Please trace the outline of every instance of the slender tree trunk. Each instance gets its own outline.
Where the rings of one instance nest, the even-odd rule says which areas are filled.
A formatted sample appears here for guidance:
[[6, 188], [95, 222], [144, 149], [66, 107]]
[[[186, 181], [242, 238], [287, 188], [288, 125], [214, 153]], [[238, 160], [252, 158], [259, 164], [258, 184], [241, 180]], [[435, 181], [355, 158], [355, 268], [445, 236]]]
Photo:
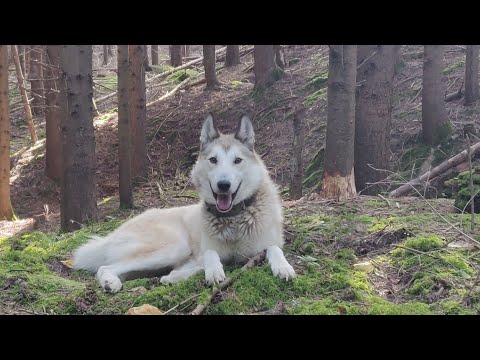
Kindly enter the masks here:
[[479, 98], [479, 79], [478, 75], [479, 69], [479, 45], [467, 45], [466, 58], [465, 88], [465, 105], [469, 105], [475, 103]]
[[182, 65], [182, 54], [181, 49], [182, 45], [170, 45], [170, 60], [171, 66], [176, 67]]
[[281, 69], [279, 69], [275, 62], [273, 45], [254, 45], [254, 62], [255, 84], [255, 90], [262, 90], [272, 85], [275, 81], [279, 79], [281, 73]]
[[103, 64], [105, 67], [108, 63], [108, 45], [103, 45]]
[[275, 58], [275, 62], [278, 67], [283, 70], [284, 70], [285, 66], [285, 59], [284, 50], [282, 45], [274, 45]]
[[129, 91], [128, 98], [131, 141], [131, 157], [132, 177], [137, 178], [146, 176], [146, 137], [145, 133], [146, 105], [145, 73], [143, 63], [144, 54], [143, 56], [144, 49], [143, 45], [129, 45], [128, 51], [129, 57]]
[[113, 55], [112, 45], [108, 45], [108, 54], [111, 58]]
[[145, 71], [152, 71], [152, 69], [149, 64], [148, 53], [148, 45], [143, 45], [144, 49], [143, 50], [143, 63]]
[[158, 65], [159, 61], [158, 52], [158, 45], [151, 45], [151, 53], [152, 65]]
[[214, 89], [219, 86], [219, 82], [216, 76], [215, 65], [216, 64], [215, 45], [203, 45], [203, 54], [204, 58], [203, 61], [205, 72], [205, 77], [207, 82], [206, 89]]
[[225, 62], [225, 66], [227, 67], [234, 66], [240, 64], [240, 62], [239, 45], [227, 45]]
[[25, 69], [24, 78], [27, 79], [30, 71], [30, 61], [31, 45], [25, 45]]
[[42, 61], [43, 45], [32, 45], [30, 53], [30, 67], [29, 78], [31, 86], [31, 91], [33, 99], [31, 103], [31, 109], [33, 115], [37, 115], [41, 114], [42, 110], [41, 106], [44, 102], [43, 97], [43, 80], [42, 67], [41, 65]]
[[293, 123], [293, 135], [294, 133], [293, 142], [292, 167], [292, 176], [290, 186], [290, 191], [289, 191], [291, 199], [298, 199], [302, 197], [303, 166], [304, 137], [304, 125], [305, 109], [306, 108], [302, 107], [295, 112]]
[[444, 96], [444, 89], [442, 83], [443, 57], [444, 49], [444, 45], [424, 45], [424, 52], [423, 75], [422, 104], [422, 123], [423, 137], [425, 142], [432, 146], [439, 143], [451, 133], [451, 126], [447, 114]]
[[24, 45], [18, 45], [17, 47], [18, 49], [20, 64], [22, 70], [22, 74], [25, 76], [26, 75], [25, 68], [25, 50], [26, 46]]
[[392, 101], [394, 68], [396, 57], [394, 45], [358, 45], [357, 50], [357, 83], [362, 84], [357, 87], [356, 97], [355, 140], [355, 178], [357, 191], [363, 190], [361, 194], [377, 194], [381, 189], [380, 185], [368, 186], [367, 183], [378, 182], [386, 177], [386, 173], [372, 168], [381, 169], [389, 169], [389, 156], [390, 133], [392, 117]]
[[120, 208], [133, 208], [132, 180], [131, 177], [131, 143], [128, 98], [129, 78], [128, 59], [128, 45], [118, 45], [118, 52], [117, 56], [118, 64], [118, 130], [119, 152], [119, 186]]
[[61, 223], [63, 231], [71, 231], [79, 228], [87, 222], [97, 220], [96, 185], [96, 167], [95, 138], [92, 114], [92, 96], [93, 92], [92, 79], [92, 45], [63, 45], [60, 60], [60, 66], [67, 96], [66, 109], [64, 109], [65, 116], [61, 118], [63, 164], [62, 169], [61, 192]]
[[46, 49], [45, 70], [44, 72], [45, 76], [44, 84], [45, 90], [45, 102], [46, 106], [45, 110], [46, 128], [46, 176], [53, 180], [58, 182], [61, 178], [62, 172], [62, 139], [60, 126], [62, 117], [67, 115], [62, 111], [65, 109], [66, 95], [65, 90], [61, 81], [59, 68], [62, 46], [58, 45], [48, 45]]
[[[10, 195], [10, 130], [9, 107], [8, 66], [8, 45], [0, 45], [0, 220], [4, 219], [9, 220], [13, 220], [13, 212]], [[11, 46], [15, 49], [15, 44]]]
[[322, 193], [324, 197], [339, 200], [351, 198], [356, 195], [354, 175], [354, 149], [355, 115], [355, 99], [357, 56], [357, 50], [356, 45], [330, 45], [329, 56], [329, 68], [327, 92], [327, 124], [326, 149], [322, 183]]
[[186, 57], [190, 56], [190, 45], [184, 45], [184, 55], [182, 56]]
[[33, 122], [33, 118], [30, 105], [28, 99], [28, 97], [25, 86], [25, 81], [22, 73], [21, 68], [20, 62], [17, 50], [15, 45], [12, 45], [11, 48], [14, 59], [15, 66], [16, 68], [17, 82], [21, 95], [25, 113], [25, 117], [31, 138], [32, 143], [35, 144], [38, 139], [36, 133]]

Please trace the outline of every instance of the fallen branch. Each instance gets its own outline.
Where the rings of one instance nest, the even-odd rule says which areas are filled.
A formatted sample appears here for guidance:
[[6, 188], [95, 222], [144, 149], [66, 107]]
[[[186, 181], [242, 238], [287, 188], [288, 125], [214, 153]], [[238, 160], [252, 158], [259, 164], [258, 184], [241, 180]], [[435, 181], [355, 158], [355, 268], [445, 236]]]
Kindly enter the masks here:
[[463, 88], [464, 83], [463, 81], [460, 87], [457, 92], [452, 93], [446, 96], [445, 98], [445, 102], [449, 102], [454, 100], [459, 99], [463, 96], [462, 88]]
[[[191, 315], [201, 315], [206, 309], [216, 295], [229, 286], [233, 283], [234, 278], [227, 278], [227, 279], [214, 288], [211, 295], [208, 298], [204, 304], [198, 304], [196, 308], [192, 311]], [[256, 255], [247, 262], [240, 270], [245, 271], [248, 269], [252, 268], [258, 264], [265, 259], [266, 253], [266, 249]]]
[[158, 103], [164, 100], [173, 96], [176, 92], [187, 84], [187, 83], [192, 79], [188, 78], [184, 80], [179, 84], [171, 91], [162, 96], [158, 99], [146, 104], [147, 107]]
[[419, 250], [408, 247], [398, 244], [392, 244], [394, 247], [401, 248], [414, 253], [420, 255], [428, 256], [436, 259], [440, 259], [437, 257]]
[[[468, 156], [468, 152], [469, 151], [465, 150], [460, 153], [449, 159], [441, 163], [441, 164], [420, 176], [410, 181], [389, 193], [389, 197], [399, 197], [407, 194], [412, 191], [412, 187], [420, 185], [424, 183], [428, 179], [429, 181], [434, 179], [439, 175], [451, 168], [460, 164], [466, 161]], [[480, 141], [470, 147], [471, 156], [474, 156], [480, 149]]]

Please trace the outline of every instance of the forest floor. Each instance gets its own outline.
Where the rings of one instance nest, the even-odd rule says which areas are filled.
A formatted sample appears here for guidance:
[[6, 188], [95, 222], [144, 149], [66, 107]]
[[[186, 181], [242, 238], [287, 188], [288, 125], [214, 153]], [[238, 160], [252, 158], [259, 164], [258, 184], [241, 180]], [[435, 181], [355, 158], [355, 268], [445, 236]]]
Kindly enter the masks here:
[[[118, 210], [116, 109], [114, 102], [98, 104], [101, 115], [95, 119], [98, 168], [97, 172], [99, 221], [69, 235], [59, 232], [59, 187], [44, 175], [45, 132], [41, 117], [36, 118], [36, 125], [40, 140], [34, 147], [30, 147], [21, 109], [12, 111], [12, 201], [18, 220], [14, 222], [0, 221], [0, 313], [95, 314], [123, 314], [131, 307], [148, 303], [172, 314], [188, 313], [211, 292], [200, 274], [178, 285], [161, 286], [157, 277], [127, 281], [119, 294], [111, 295], [102, 293], [92, 274], [71, 270], [60, 262], [69, 258], [71, 251], [87, 240], [89, 235], [107, 233], [131, 216], [151, 207], [168, 207], [196, 202], [196, 195], [187, 177], [196, 157], [200, 127], [206, 113], [211, 110], [218, 116], [220, 130], [231, 131], [243, 111], [251, 115], [256, 130], [257, 148], [276, 182], [281, 186], [286, 218], [286, 255], [299, 275], [293, 282], [285, 282], [273, 277], [267, 265], [263, 264], [239, 275], [230, 287], [216, 296], [206, 314], [271, 313], [302, 314], [480, 314], [479, 253], [460, 233], [458, 229], [479, 240], [479, 230], [470, 231], [468, 215], [456, 213], [452, 199], [444, 199], [440, 193], [425, 188], [424, 194], [433, 199], [410, 197], [386, 200], [380, 197], [360, 196], [346, 204], [314, 200], [309, 195], [318, 187], [326, 125], [326, 85], [328, 62], [328, 47], [319, 45], [301, 46], [286, 47], [286, 75], [263, 94], [253, 94], [253, 73], [246, 70], [252, 61], [251, 55], [244, 57], [240, 66], [220, 71], [221, 90], [208, 92], [201, 85], [179, 92], [168, 100], [147, 109], [147, 137], [150, 175], [136, 186], [134, 196], [136, 207], [132, 212]], [[434, 150], [421, 144], [421, 92], [422, 46], [404, 46], [396, 72], [392, 131], [391, 162], [395, 174], [385, 182], [385, 192], [450, 157], [465, 148], [461, 131], [465, 122], [473, 120], [478, 127], [479, 105], [464, 107], [461, 99], [447, 103], [448, 112], [455, 129], [453, 136]], [[308, 195], [296, 203], [288, 199], [288, 188], [292, 134], [291, 116], [300, 102], [306, 106], [305, 183]], [[448, 46], [445, 58], [444, 82], [448, 93], [456, 91], [462, 82], [465, 54], [462, 46]], [[116, 87], [115, 63], [113, 59], [103, 70], [97, 58], [95, 77], [97, 99]], [[147, 101], [157, 98], [180, 82], [183, 76], [194, 76], [202, 70], [183, 71], [161, 81], [148, 83]], [[18, 92], [12, 79], [11, 88], [11, 104], [18, 101]], [[166, 69], [166, 65], [159, 65], [147, 78]], [[231, 266], [227, 274], [234, 276], [241, 270]], [[165, 59], [166, 48], [162, 47], [161, 58]], [[366, 267], [357, 264], [368, 261]]]

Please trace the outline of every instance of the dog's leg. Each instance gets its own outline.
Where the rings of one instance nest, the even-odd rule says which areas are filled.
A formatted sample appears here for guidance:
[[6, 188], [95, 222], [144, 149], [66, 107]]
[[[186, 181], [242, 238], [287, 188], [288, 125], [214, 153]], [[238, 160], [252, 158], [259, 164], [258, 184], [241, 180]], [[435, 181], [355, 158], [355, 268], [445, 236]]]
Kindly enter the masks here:
[[125, 260], [106, 266], [101, 266], [97, 272], [97, 278], [104, 291], [113, 293], [117, 292], [121, 289], [122, 285], [121, 279], [127, 274], [131, 272], [137, 271], [154, 270], [171, 267], [183, 262], [190, 256], [191, 250], [186, 242], [180, 242], [169, 248], [127, 260]]
[[287, 261], [282, 250], [277, 245], [272, 245], [267, 248], [266, 256], [270, 264], [272, 271], [274, 275], [287, 280], [295, 278], [295, 272], [293, 268]]
[[199, 265], [196, 259], [191, 259], [181, 266], [176, 268], [167, 275], [161, 277], [160, 282], [163, 284], [171, 284], [176, 283], [182, 280], [185, 280], [190, 277], [194, 275], [204, 268], [200, 265]]
[[213, 284], [222, 282], [226, 277], [223, 268], [223, 266], [220, 261], [220, 258], [217, 252], [209, 249], [204, 252], [203, 257], [204, 266], [205, 272], [205, 278], [208, 284], [212, 285]]

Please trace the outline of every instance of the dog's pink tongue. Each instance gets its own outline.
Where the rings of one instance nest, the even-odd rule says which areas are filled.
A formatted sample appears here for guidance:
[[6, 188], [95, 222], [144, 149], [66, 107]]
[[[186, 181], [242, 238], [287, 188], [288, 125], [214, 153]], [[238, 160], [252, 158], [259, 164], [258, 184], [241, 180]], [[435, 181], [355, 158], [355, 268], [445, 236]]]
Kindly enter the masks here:
[[217, 208], [222, 211], [226, 211], [230, 209], [232, 202], [232, 198], [231, 194], [218, 194], [217, 199]]

